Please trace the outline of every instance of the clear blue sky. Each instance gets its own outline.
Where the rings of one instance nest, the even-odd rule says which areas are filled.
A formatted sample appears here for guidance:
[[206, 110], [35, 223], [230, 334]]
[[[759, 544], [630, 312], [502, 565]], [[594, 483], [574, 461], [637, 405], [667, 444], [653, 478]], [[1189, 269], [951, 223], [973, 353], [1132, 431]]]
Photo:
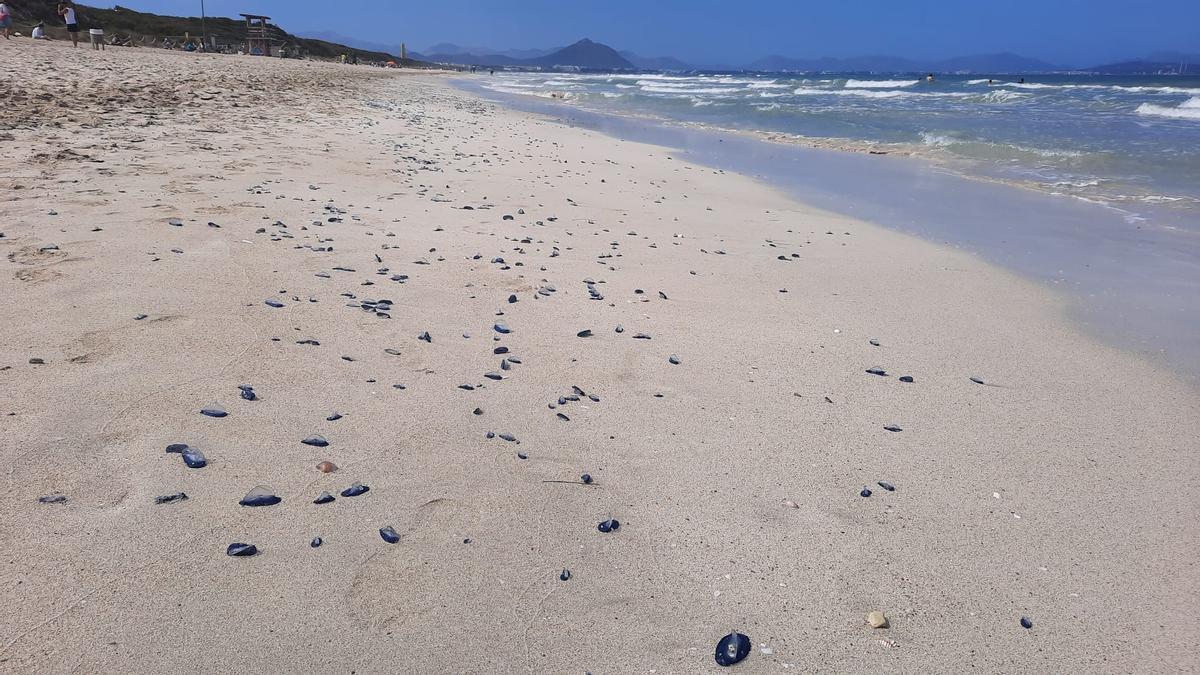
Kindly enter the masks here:
[[[209, 15], [235, 16], [240, 11], [267, 14], [289, 32], [326, 30], [375, 42], [399, 45], [402, 41], [417, 51], [439, 42], [499, 48], [559, 47], [584, 37], [647, 56], [668, 55], [699, 63], [742, 63], [769, 54], [803, 57], [885, 54], [920, 59], [933, 59], [1006, 50], [1066, 65], [1087, 65], [1139, 56], [1161, 49], [1200, 53], [1200, 0], [456, 0], [205, 0]], [[146, 12], [199, 15], [200, 0], [122, 0], [119, 4]]]

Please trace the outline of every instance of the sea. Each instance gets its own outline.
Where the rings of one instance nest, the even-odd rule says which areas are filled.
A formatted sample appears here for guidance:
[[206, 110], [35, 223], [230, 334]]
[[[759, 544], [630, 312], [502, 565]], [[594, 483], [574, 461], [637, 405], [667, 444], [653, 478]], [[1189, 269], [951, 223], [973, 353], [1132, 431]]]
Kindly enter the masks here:
[[751, 176], [784, 190], [808, 204], [960, 249], [1049, 287], [1065, 299], [1068, 315], [1096, 339], [1139, 354], [1200, 387], [1200, 76], [1109, 76], [1085, 74], [1005, 75], [912, 75], [845, 73], [685, 73], [486, 72], [457, 80], [457, 85], [504, 105], [619, 138], [671, 148], [678, 158]]
[[936, 75], [931, 82], [922, 75], [743, 73], [648, 74], [498, 73], [484, 84], [494, 91], [555, 99], [587, 109], [759, 135], [769, 140], [853, 151], [915, 155], [965, 175], [1095, 202], [1119, 210], [1133, 222], [1144, 220], [1143, 207], [1149, 203], [1195, 214], [1200, 206], [1200, 77], [1172, 76], [1028, 75]]

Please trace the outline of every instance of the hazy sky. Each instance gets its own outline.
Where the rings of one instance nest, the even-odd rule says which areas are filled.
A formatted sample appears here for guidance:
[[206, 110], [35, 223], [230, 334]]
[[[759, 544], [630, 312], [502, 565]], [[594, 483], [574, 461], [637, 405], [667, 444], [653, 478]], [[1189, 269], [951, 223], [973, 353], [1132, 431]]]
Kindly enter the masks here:
[[[769, 54], [804, 57], [886, 54], [923, 60], [1007, 50], [1065, 65], [1088, 65], [1143, 55], [1160, 49], [1200, 53], [1200, 0], [571, 0], [272, 0], [205, 0], [209, 15], [235, 16], [239, 11], [267, 14], [289, 32], [326, 30], [388, 44], [404, 42], [417, 51], [439, 42], [498, 48], [555, 47], [586, 37], [647, 56], [669, 55], [700, 63], [741, 63]], [[200, 0], [121, 0], [123, 6], [160, 13], [199, 15]]]

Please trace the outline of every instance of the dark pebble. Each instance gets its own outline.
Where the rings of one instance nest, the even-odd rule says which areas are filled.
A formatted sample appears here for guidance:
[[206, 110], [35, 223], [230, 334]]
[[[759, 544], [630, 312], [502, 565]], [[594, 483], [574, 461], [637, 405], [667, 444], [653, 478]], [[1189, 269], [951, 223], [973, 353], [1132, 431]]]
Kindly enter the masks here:
[[340, 496], [347, 497], [355, 497], [364, 494], [369, 491], [369, 487], [360, 483], [354, 483], [354, 484], [342, 491]]
[[577, 333], [577, 337], [584, 338], [589, 337], [593, 335], [592, 331], [588, 328]]
[[570, 418], [566, 415], [560, 412], [555, 415], [560, 419], [564, 421], [570, 421]]
[[[970, 381], [974, 382], [974, 383], [982, 385], [986, 383], [980, 378], [974, 377], [969, 377]], [[1022, 620], [1025, 621], [1025, 619]]]
[[898, 378], [900, 382], [908, 383], [912, 383], [916, 380], [911, 376], [902, 376]]
[[872, 491], [868, 488], [864, 486], [860, 492], [860, 496], [866, 498], [872, 496]]
[[499, 346], [494, 348], [493, 353], [497, 355], [506, 354], [509, 352], [509, 348], [505, 346]]
[[620, 526], [620, 522], [616, 519], [610, 518], [610, 519], [600, 522], [597, 527], [598, 530], [603, 533], [607, 533], [618, 530]]
[[560, 581], [568, 581], [571, 577], [571, 573], [568, 569], [564, 568], [559, 576]]
[[1030, 618], [1023, 616], [1020, 620], [1020, 624], [1023, 628], [1028, 629], [1032, 628], [1033, 624]]
[[269, 492], [266, 488], [260, 487], [256, 487], [238, 502], [241, 506], [254, 507], [269, 506], [279, 504], [282, 500], [280, 497]]
[[508, 300], [509, 304], [518, 302], [518, 298], [515, 294], [509, 296]]
[[878, 481], [877, 484], [882, 488], [890, 492], [894, 492], [896, 487], [890, 483], [886, 481]]
[[344, 417], [339, 413], [335, 412], [326, 418], [326, 421], [336, 421]]
[[330, 444], [323, 436], [317, 435], [315, 436], [309, 437], [302, 440], [301, 443], [307, 445], [315, 447], [326, 447]]
[[881, 376], [886, 376], [887, 374], [885, 370], [878, 368], [870, 368], [865, 371], [866, 373]]
[[206, 457], [198, 450], [190, 447], [182, 452], [182, 457], [187, 467], [194, 469], [204, 468], [207, 464]]
[[675, 365], [679, 365], [681, 362], [679, 358], [675, 355], [671, 355], [668, 360], [671, 364]]
[[888, 425], [890, 426], [885, 426], [884, 429], [890, 432], [899, 432], [903, 430], [899, 427], [894, 425]]
[[181, 453], [188, 449], [189, 445], [182, 443], [174, 443], [166, 446], [166, 453]]
[[315, 548], [319, 547], [323, 544], [323, 540], [319, 537], [314, 537], [310, 543], [310, 547]]
[[335, 499], [330, 493], [326, 492], [322, 492], [313, 502], [315, 504], [324, 504], [329, 503], [335, 501]]
[[46, 504], [62, 503], [68, 501], [68, 497], [66, 495], [58, 494], [52, 494], [40, 497], [38, 501], [41, 503]]
[[509, 433], [501, 433], [497, 436], [503, 440], [510, 442], [516, 442], [517, 440], [515, 436]]
[[253, 401], [257, 400], [257, 395], [252, 388], [247, 387], [240, 390], [240, 394], [241, 398], [248, 401]]
[[165, 504], [188, 499], [186, 493], [181, 492], [167, 495], [163, 495], [155, 497], [155, 504]]
[[734, 665], [744, 660], [750, 654], [752, 647], [750, 639], [744, 634], [732, 632], [721, 639], [716, 645], [715, 656], [716, 663], [720, 666], [725, 667]]
[[396, 532], [392, 526], [385, 526], [378, 531], [380, 535], [385, 542], [392, 544], [398, 543], [400, 540], [400, 535]]
[[269, 306], [275, 308], [280, 308], [285, 307], [283, 303], [277, 300], [273, 299], [268, 299], [263, 303]]
[[430, 334], [426, 331], [418, 334], [418, 340], [426, 341], [427, 343], [431, 343], [432, 341]]
[[593, 478], [588, 474], [586, 473], [581, 475], [581, 481], [586, 484], [590, 484], [593, 482]]
[[247, 557], [256, 555], [258, 551], [257, 547], [253, 544], [237, 543], [231, 543], [227, 549], [227, 555], [234, 557]]
[[201, 414], [207, 416], [215, 418], [222, 418], [228, 415], [227, 411], [218, 407], [212, 407], [208, 408], [201, 409]]
[[477, 416], [483, 415], [485, 413], [482, 409], [477, 407], [473, 410], [473, 414]]

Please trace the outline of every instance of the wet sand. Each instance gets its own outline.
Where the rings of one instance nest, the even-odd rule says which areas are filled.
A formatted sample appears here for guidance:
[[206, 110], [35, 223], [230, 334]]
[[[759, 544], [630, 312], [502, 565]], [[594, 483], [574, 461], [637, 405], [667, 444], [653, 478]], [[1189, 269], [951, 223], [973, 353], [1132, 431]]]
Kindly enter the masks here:
[[[9, 71], [0, 147], [0, 385], [3, 474], [0, 669], [13, 672], [210, 670], [404, 672], [713, 672], [715, 644], [733, 629], [750, 636], [753, 652], [733, 669], [823, 671], [1173, 671], [1195, 669], [1197, 442], [1200, 412], [1195, 390], [1142, 359], [1095, 342], [1064, 318], [1065, 299], [964, 253], [806, 206], [749, 178], [682, 162], [664, 148], [622, 141], [492, 105], [434, 78], [328, 64], [113, 49], [100, 53], [16, 39], [1, 45]], [[165, 447], [179, 442], [202, 450], [208, 465], [193, 470]], [[283, 501], [251, 508], [238, 502], [258, 484]], [[257, 556], [227, 556], [231, 543], [255, 544]], [[884, 611], [889, 627], [871, 628], [867, 614]], [[154, 498], [182, 492], [189, 498], [157, 505]], [[357, 481], [370, 492], [341, 497]]]

